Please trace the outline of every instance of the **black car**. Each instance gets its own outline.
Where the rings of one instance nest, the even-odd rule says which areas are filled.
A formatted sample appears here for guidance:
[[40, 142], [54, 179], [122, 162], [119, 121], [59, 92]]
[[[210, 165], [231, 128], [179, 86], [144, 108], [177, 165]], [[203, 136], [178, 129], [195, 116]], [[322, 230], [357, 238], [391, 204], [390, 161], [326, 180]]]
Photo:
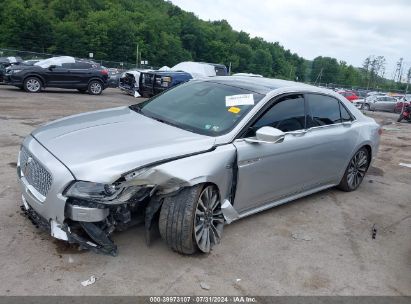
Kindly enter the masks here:
[[32, 66], [22, 65], [12, 66], [6, 70], [5, 82], [23, 89], [28, 92], [33, 93], [40, 92], [41, 88], [50, 87], [72, 89], [76, 89], [83, 93], [87, 92], [93, 95], [99, 95], [108, 85], [108, 71], [93, 61], [73, 58], [74, 57], [64, 56], [62, 57], [55, 57], [39, 61]]
[[7, 68], [14, 64], [18, 64], [22, 62], [22, 61], [21, 57], [0, 57], [0, 83], [2, 83], [4, 82], [5, 74]]

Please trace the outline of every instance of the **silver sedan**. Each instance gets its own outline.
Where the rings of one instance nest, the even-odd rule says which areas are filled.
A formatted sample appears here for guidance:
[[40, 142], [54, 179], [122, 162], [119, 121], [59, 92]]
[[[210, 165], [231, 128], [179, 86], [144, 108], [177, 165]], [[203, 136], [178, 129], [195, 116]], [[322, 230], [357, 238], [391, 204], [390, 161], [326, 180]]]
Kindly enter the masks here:
[[389, 96], [371, 96], [373, 97], [368, 97], [362, 102], [361, 107], [361, 108], [365, 110], [380, 111], [384, 111], [395, 112], [395, 108], [398, 101], [396, 98]]
[[23, 201], [22, 209], [35, 224], [44, 228], [57, 238], [78, 244], [93, 251], [116, 255], [117, 247], [111, 239], [112, 233], [144, 222], [148, 244], [158, 227], [161, 236], [172, 250], [188, 255], [198, 251], [207, 253], [222, 239], [223, 227], [233, 221], [325, 189], [336, 186], [344, 191], [353, 191], [359, 187], [379, 146], [380, 126], [372, 119], [365, 116], [341, 95], [328, 90], [293, 82], [261, 78], [243, 77], [215, 77], [207, 80], [195, 80], [171, 89], [160, 95], [139, 104], [81, 114], [57, 120], [37, 129], [23, 141], [18, 160], [18, 175]]

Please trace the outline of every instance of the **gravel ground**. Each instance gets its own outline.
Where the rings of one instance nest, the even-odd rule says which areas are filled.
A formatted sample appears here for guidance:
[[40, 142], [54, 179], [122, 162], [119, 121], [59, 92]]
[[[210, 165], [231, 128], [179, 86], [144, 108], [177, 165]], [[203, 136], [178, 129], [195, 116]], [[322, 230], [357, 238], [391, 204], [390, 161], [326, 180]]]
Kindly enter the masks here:
[[[330, 189], [250, 217], [225, 227], [222, 243], [208, 255], [183, 256], [172, 252], [159, 238], [149, 248], [145, 246], [143, 226], [113, 235], [119, 249], [119, 256], [113, 257], [76, 250], [38, 230], [26, 219], [19, 214], [20, 196], [16, 180], [16, 159], [20, 143], [34, 128], [47, 121], [76, 113], [136, 103], [136, 99], [115, 89], [108, 89], [100, 96], [92, 96], [66, 90], [50, 90], [37, 94], [28, 94], [10, 86], [0, 86], [0, 247], [0, 295], [264, 295], [411, 295], [411, 168], [401, 167], [399, 163], [411, 163], [411, 123], [395, 123], [397, 115], [386, 113], [368, 113], [385, 127], [379, 154], [360, 188], [351, 194]], [[84, 287], [79, 283], [94, 275], [98, 280], [92, 285]], [[370, 237], [374, 223], [377, 228], [376, 239]]]

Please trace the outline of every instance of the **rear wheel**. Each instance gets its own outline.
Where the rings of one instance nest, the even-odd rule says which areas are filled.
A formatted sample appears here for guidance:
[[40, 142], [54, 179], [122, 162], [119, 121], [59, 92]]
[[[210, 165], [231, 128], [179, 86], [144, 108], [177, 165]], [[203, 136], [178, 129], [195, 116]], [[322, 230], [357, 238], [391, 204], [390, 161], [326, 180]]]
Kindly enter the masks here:
[[101, 94], [103, 90], [103, 86], [101, 82], [97, 80], [93, 80], [89, 83], [88, 88], [88, 90], [89, 94], [94, 95], [99, 95]]
[[29, 77], [25, 79], [24, 82], [23, 86], [25, 91], [28, 92], [33, 93], [37, 93], [41, 91], [41, 82], [39, 78], [35, 77]]
[[370, 161], [370, 156], [367, 149], [364, 147], [357, 151], [351, 160], [338, 187], [340, 189], [344, 191], [349, 192], [356, 190], [362, 182], [365, 175], [368, 169]]
[[217, 187], [213, 185], [198, 185], [193, 187], [184, 189], [176, 196], [165, 198], [160, 214], [159, 224], [159, 228], [161, 236], [172, 249], [183, 254], [192, 254], [198, 250], [207, 253], [211, 251], [212, 247], [220, 242], [223, 230], [224, 223], [224, 219], [221, 207], [221, 201]]

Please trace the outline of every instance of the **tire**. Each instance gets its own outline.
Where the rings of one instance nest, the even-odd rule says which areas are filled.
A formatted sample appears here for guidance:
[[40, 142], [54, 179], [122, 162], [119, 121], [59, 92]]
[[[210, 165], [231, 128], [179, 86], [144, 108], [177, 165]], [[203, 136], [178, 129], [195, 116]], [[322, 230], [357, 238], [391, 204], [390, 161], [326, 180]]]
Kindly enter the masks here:
[[103, 89], [103, 85], [101, 81], [95, 80], [91, 80], [88, 86], [88, 91], [90, 95], [100, 95], [102, 93]]
[[349, 163], [346, 169], [343, 177], [340, 183], [337, 187], [341, 190], [346, 192], [350, 192], [355, 190], [359, 187], [362, 182], [367, 171], [370, 163], [371, 158], [368, 150], [364, 147], [363, 147], [357, 151], [352, 158]]
[[29, 77], [24, 80], [23, 87], [26, 92], [32, 93], [36, 93], [40, 92], [42, 88], [42, 84], [40, 79], [37, 77]]
[[397, 120], [397, 122], [401, 122], [402, 121], [404, 117], [403, 118], [403, 114], [400, 114], [400, 115]]
[[87, 89], [77, 89], [81, 94], [85, 94], [87, 91]]
[[369, 111], [370, 111], [370, 105], [368, 104], [364, 104], [363, 107], [364, 110]]
[[[192, 187], [183, 189], [175, 196], [165, 198], [160, 212], [159, 223], [159, 227], [160, 235], [170, 248], [182, 254], [192, 254], [199, 250], [205, 253], [210, 252], [213, 246], [220, 242], [224, 224], [224, 218], [221, 209], [221, 200], [216, 186], [212, 185], [197, 185]], [[209, 203], [206, 203], [205, 195], [210, 197]], [[211, 209], [212, 205], [214, 205], [214, 209]], [[207, 206], [206, 210], [203, 206]]]

